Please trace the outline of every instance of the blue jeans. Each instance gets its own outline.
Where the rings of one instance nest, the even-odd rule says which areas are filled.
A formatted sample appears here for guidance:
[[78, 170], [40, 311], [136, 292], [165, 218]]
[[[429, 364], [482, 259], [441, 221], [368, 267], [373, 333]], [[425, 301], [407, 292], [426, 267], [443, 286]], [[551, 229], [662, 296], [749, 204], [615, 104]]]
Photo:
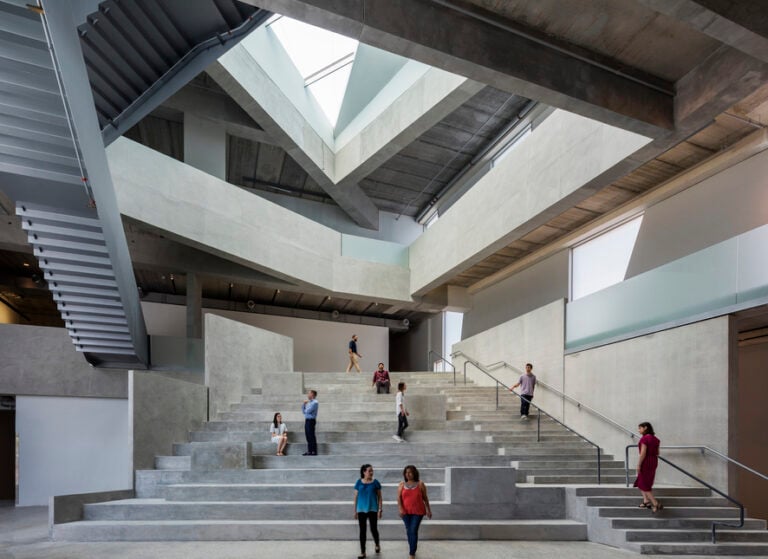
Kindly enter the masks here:
[[418, 539], [418, 531], [424, 515], [405, 514], [402, 518], [405, 526], [409, 547], [409, 555], [415, 555], [417, 549]]

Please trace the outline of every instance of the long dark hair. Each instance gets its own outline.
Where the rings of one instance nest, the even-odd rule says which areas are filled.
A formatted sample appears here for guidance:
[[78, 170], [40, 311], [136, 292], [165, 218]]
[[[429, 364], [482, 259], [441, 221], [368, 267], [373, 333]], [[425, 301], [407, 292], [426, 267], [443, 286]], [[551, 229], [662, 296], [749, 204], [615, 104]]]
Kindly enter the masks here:
[[638, 427], [642, 427], [646, 429], [646, 430], [645, 434], [654, 435], [655, 437], [655, 433], [651, 423], [647, 422], [643, 422], [638, 425]]
[[409, 469], [412, 471], [413, 475], [413, 481], [417, 481], [416, 482], [420, 481], [420, 478], [418, 469], [413, 465], [408, 465], [404, 468], [403, 473], [404, 481], [408, 481], [407, 476], [406, 478], [406, 473]]
[[366, 470], [371, 467], [371, 464], [363, 464], [360, 469], [360, 478], [362, 479], [366, 476], [364, 475]]
[[281, 415], [280, 412], [276, 412], [273, 418], [273, 424], [275, 428], [279, 428], [278, 427], [277, 419], [278, 415]]

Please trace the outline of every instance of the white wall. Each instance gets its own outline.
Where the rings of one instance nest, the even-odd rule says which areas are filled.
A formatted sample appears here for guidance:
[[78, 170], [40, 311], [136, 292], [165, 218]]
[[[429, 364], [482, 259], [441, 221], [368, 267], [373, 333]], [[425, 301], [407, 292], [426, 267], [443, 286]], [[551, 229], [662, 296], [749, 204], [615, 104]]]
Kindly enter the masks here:
[[[358, 348], [363, 357], [360, 362], [361, 369], [373, 371], [379, 361], [388, 362], [389, 354], [389, 330], [384, 327], [314, 320], [210, 309], [203, 309], [204, 313], [210, 313], [294, 338], [294, 370], [306, 372], [324, 372], [345, 371], [348, 362], [347, 345], [353, 333], [359, 335]], [[185, 307], [181, 306], [142, 302], [142, 307], [149, 335], [178, 336], [185, 336]]]
[[[701, 459], [696, 451], [664, 451], [664, 445], [707, 445], [723, 453], [728, 454], [730, 366], [729, 359], [729, 317], [724, 316], [568, 355], [565, 359], [565, 393], [633, 431], [640, 422], [650, 421], [662, 443], [662, 454], [721, 489], [728, 487], [724, 463], [714, 458]], [[598, 442], [618, 459], [623, 460], [625, 446], [633, 442], [628, 435], [568, 403], [565, 409], [565, 420], [568, 425]], [[669, 466], [661, 466], [656, 478], [661, 483], [673, 481], [691, 484], [691, 480], [676, 476]]]
[[[561, 391], [563, 384], [564, 317], [565, 307], [564, 300], [560, 299], [471, 337], [465, 339], [453, 346], [453, 351], [460, 351], [484, 365], [488, 365], [501, 361], [505, 361], [517, 368], [519, 372], [504, 368], [492, 371], [492, 375], [508, 386], [515, 383], [524, 369], [527, 362], [532, 362], [537, 379]], [[560, 418], [562, 413], [562, 401], [542, 388], [537, 388], [534, 395], [534, 403], [555, 417]], [[467, 376], [479, 384], [487, 386], [495, 386], [495, 382], [472, 366], [467, 366]], [[465, 359], [457, 356], [453, 362], [462, 373]], [[514, 395], [508, 395], [515, 403], [520, 402]]]
[[132, 488], [130, 429], [128, 417], [128, 401], [123, 399], [82, 398], [19, 396], [16, 400], [16, 421], [20, 442], [20, 455], [19, 504], [23, 506], [48, 505], [49, 496]]
[[623, 160], [648, 142], [648, 138], [557, 109], [507, 156], [485, 175], [410, 246], [411, 294], [422, 294], [437, 286], [467, 263], [474, 263], [508, 244], [521, 232], [527, 232], [529, 221], [547, 212], [607, 170]]

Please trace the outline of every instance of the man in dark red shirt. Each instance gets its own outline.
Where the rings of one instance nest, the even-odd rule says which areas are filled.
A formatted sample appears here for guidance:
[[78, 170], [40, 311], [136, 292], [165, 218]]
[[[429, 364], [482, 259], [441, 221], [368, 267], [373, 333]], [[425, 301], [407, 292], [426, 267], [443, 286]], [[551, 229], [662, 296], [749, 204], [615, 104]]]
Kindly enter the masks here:
[[378, 369], [374, 372], [373, 377], [372, 386], [376, 386], [378, 395], [383, 393], [390, 394], [390, 382], [389, 373], [384, 367], [383, 363], [378, 363]]

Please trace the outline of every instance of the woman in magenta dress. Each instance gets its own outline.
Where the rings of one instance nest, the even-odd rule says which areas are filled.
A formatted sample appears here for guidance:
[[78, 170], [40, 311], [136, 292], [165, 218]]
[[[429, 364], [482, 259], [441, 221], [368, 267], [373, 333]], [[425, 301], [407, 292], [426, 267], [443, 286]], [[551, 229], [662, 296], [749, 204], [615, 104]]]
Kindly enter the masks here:
[[638, 431], [641, 436], [638, 444], [639, 452], [639, 456], [637, 468], [637, 478], [634, 484], [642, 493], [643, 500], [638, 508], [650, 508], [655, 513], [663, 509], [663, 505], [655, 498], [652, 491], [658, 460], [660, 441], [655, 435], [652, 425], [648, 422], [643, 422], [638, 425]]

